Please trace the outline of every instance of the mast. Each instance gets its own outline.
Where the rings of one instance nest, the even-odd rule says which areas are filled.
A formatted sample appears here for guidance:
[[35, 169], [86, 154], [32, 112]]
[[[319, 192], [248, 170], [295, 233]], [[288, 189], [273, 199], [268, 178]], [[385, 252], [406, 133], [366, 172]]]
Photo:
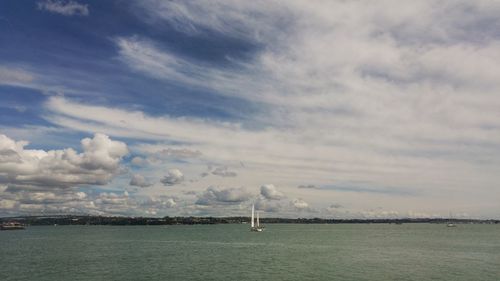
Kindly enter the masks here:
[[252, 205], [251, 221], [251, 227], [254, 228], [254, 205]]
[[256, 222], [257, 228], [259, 228], [259, 212], [257, 212], [257, 218], [256, 216], [257, 221]]

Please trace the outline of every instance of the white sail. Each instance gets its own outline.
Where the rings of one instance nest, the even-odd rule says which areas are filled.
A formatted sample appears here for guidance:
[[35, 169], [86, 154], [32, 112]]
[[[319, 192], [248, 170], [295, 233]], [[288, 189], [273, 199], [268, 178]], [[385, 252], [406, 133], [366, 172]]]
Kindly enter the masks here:
[[258, 229], [259, 227], [259, 212], [257, 212], [257, 217], [256, 218], [257, 220], [256, 225]]
[[251, 227], [254, 228], [254, 205], [252, 205], [252, 209], [251, 220]]

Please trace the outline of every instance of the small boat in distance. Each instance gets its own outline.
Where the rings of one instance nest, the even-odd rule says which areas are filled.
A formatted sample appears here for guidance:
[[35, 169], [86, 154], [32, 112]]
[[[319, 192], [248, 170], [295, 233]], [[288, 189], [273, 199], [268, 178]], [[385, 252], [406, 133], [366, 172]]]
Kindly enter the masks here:
[[25, 229], [25, 226], [22, 224], [18, 222], [5, 222], [7, 223], [2, 223], [0, 226], [0, 230], [21, 230]]
[[452, 222], [453, 218], [452, 214], [450, 211], [449, 219], [447, 225], [447, 227], [457, 227], [455, 226], [457, 225]]
[[256, 222], [255, 224], [254, 219], [255, 209], [253, 204], [252, 207], [251, 222], [251, 226], [250, 230], [256, 232], [261, 232], [265, 229], [264, 228], [260, 226], [259, 217], [259, 212], [257, 212]]

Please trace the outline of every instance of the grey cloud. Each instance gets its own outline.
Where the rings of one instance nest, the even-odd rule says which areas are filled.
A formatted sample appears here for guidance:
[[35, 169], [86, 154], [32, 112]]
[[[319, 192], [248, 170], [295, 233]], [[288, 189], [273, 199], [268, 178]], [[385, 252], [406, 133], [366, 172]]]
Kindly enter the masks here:
[[13, 163], [21, 163], [22, 161], [22, 160], [19, 154], [13, 149], [7, 149], [9, 148], [1, 150], [0, 153], [0, 163], [10, 162]]
[[166, 148], [162, 149], [149, 149], [143, 153], [147, 156], [137, 156], [132, 159], [131, 163], [137, 166], [143, 166], [153, 164], [158, 164], [166, 161], [170, 161], [174, 159], [181, 159], [198, 158], [202, 156], [202, 153], [198, 150], [194, 150], [186, 148]]
[[137, 156], [132, 158], [131, 163], [136, 166], [144, 166], [149, 163], [147, 159]]
[[171, 169], [167, 172], [167, 176], [166, 174], [161, 181], [164, 185], [169, 186], [171, 186], [182, 183], [184, 180], [184, 176], [180, 170], [178, 169]]
[[228, 169], [228, 167], [224, 166], [220, 166], [216, 168], [211, 172], [214, 176], [215, 175], [223, 177], [236, 177], [237, 175], [237, 173]]
[[80, 191], [68, 190], [38, 191], [28, 191], [24, 190], [12, 193], [7, 190], [3, 192], [0, 191], [0, 213], [5, 214], [22, 214], [29, 215], [34, 213], [38, 214], [43, 213], [70, 213], [87, 214], [91, 213], [95, 206], [86, 193]]
[[273, 184], [267, 184], [260, 187], [260, 194], [265, 198], [271, 200], [279, 200], [286, 197], [285, 196], [282, 192], [279, 192]]
[[17, 194], [17, 201], [22, 204], [47, 204], [62, 203], [66, 203], [70, 201], [83, 201], [87, 198], [87, 194], [83, 192], [24, 192]]
[[192, 150], [185, 148], [176, 149], [172, 148], [166, 148], [153, 153], [152, 157], [157, 158], [194, 158], [199, 157], [203, 154], [200, 151], [196, 150]]
[[122, 193], [110, 192], [104, 192], [97, 195], [92, 202], [95, 207], [95, 210], [104, 214], [111, 215], [127, 215], [133, 213], [137, 213], [138, 209], [138, 203], [134, 198], [129, 196], [129, 193], [126, 191]]
[[139, 174], [133, 174], [131, 179], [129, 183], [132, 186], [144, 187], [148, 187], [152, 185], [145, 177]]
[[372, 186], [368, 187], [364, 186], [344, 185], [326, 185], [321, 188], [327, 190], [333, 190], [341, 192], [367, 193], [384, 194], [388, 195], [403, 196], [411, 196], [420, 195], [420, 192], [413, 188], [395, 187], [384, 187]]
[[320, 188], [315, 185], [311, 184], [308, 185], [299, 185], [298, 188], [303, 189], [318, 189]]
[[14, 213], [18, 209], [19, 203], [18, 201], [10, 199], [2, 198], [0, 196], [0, 211], [4, 212], [2, 213], [10, 214]]
[[162, 205], [166, 207], [167, 208], [171, 208], [175, 207], [177, 203], [171, 198], [167, 199], [167, 200], [162, 202]]
[[300, 211], [303, 210], [308, 210], [309, 208], [309, 204], [303, 200], [301, 199], [293, 199], [290, 203], [291, 206]]
[[128, 192], [124, 192], [123, 194], [119, 194], [111, 192], [102, 192], [104, 193], [100, 193], [95, 201], [97, 204], [110, 205], [127, 205], [127, 201], [129, 200], [129, 196]]
[[97, 194], [91, 193], [87, 193], [70, 189], [47, 191], [29, 191], [23, 190], [15, 192], [10, 192], [4, 187], [0, 186], [0, 214], [5, 215], [56, 214], [83, 214], [106, 215], [156, 215], [177, 207], [177, 200], [175, 197], [159, 196], [146, 197], [136, 196], [130, 196], [127, 191], [122, 193], [110, 192], [104, 192]]
[[244, 188], [222, 188], [210, 186], [202, 194], [198, 196], [198, 200], [196, 202], [197, 205], [205, 205], [228, 204], [239, 204], [243, 202], [247, 201], [253, 196]]
[[255, 207], [258, 211], [259, 210], [267, 212], [279, 212], [283, 210], [283, 206], [279, 203], [278, 202], [274, 202], [267, 200], [259, 198], [255, 203]]
[[195, 195], [198, 193], [195, 191], [191, 190], [189, 191], [183, 191], [182, 193], [186, 195]]
[[50, 192], [42, 191], [44, 192], [36, 192], [22, 191], [13, 193], [8, 191], [8, 188], [4, 193], [0, 192], [0, 198], [3, 200], [14, 200], [20, 204], [49, 204], [66, 203], [72, 201], [83, 201], [87, 198], [87, 194], [83, 192], [79, 191], [65, 190], [57, 190]]
[[150, 197], [140, 203], [140, 206], [143, 207], [147, 208], [150, 212], [153, 211], [157, 212], [163, 209], [168, 209], [176, 207], [177, 205], [176, 199], [171, 197], [161, 196], [157, 196], [159, 197]]

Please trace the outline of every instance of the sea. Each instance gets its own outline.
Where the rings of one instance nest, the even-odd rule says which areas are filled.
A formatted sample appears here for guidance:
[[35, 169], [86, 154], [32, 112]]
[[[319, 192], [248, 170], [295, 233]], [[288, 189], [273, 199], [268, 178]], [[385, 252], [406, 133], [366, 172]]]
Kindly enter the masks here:
[[451, 227], [441, 224], [332, 224], [328, 225], [300, 224], [267, 224], [264, 232], [250, 232], [247, 224], [222, 224], [216, 225], [128, 226], [31, 226], [21, 231], [0, 231], [0, 280], [6, 281], [15, 280], [72, 280], [238, 280], [397, 280], [500, 281], [500, 225], [465, 224]]

